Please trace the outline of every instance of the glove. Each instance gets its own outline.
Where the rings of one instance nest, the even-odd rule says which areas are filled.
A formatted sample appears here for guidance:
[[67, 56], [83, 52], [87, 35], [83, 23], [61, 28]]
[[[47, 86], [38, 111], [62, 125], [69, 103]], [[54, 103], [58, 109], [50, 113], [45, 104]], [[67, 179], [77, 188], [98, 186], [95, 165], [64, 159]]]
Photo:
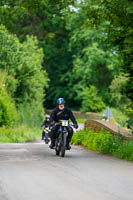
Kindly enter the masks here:
[[77, 129], [78, 129], [78, 124], [74, 124], [74, 128]]

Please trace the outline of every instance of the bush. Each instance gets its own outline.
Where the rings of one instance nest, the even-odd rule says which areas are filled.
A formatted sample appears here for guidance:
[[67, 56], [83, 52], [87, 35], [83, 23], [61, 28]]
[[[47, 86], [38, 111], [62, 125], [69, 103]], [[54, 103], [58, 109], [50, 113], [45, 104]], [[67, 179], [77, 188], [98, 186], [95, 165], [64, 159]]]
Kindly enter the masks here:
[[127, 106], [131, 105], [131, 100], [127, 97], [123, 91], [123, 87], [124, 89], [126, 85], [129, 80], [129, 77], [125, 74], [126, 75], [120, 74], [119, 76], [115, 76], [115, 77], [112, 82], [109, 88], [110, 88], [111, 102], [112, 104], [118, 108], [123, 111], [127, 108]]
[[120, 137], [111, 135], [111, 133], [102, 131], [99, 133], [95, 132], [91, 130], [82, 130], [76, 133], [75, 133], [72, 139], [72, 144], [76, 144], [85, 146], [92, 150], [107, 154], [111, 154], [117, 156], [115, 157], [124, 158], [122, 159], [133, 161], [133, 141], [122, 141], [122, 139]]
[[[48, 86], [48, 76], [46, 70], [42, 69], [43, 58], [44, 56], [43, 51], [42, 49], [38, 47], [38, 43], [37, 38], [36, 38], [32, 36], [27, 36], [26, 40], [22, 43], [18, 40], [17, 36], [8, 32], [5, 27], [1, 26], [0, 27], [0, 67], [3, 73], [7, 74], [6, 75], [6, 80], [5, 82], [6, 88], [8, 92], [13, 99], [15, 103], [17, 108], [18, 108], [22, 107], [22, 103], [25, 110], [25, 112], [34, 117], [33, 115], [33, 111], [38, 109], [38, 114], [36, 111], [36, 113], [37, 117], [39, 112], [43, 109], [43, 102], [45, 99], [45, 90]], [[28, 106], [28, 110], [30, 107], [31, 109], [27, 111], [27, 106], [25, 107], [25, 105], [31, 105], [32, 106]]]
[[88, 111], [97, 112], [101, 112], [102, 110], [106, 108], [106, 107], [102, 99], [102, 97], [98, 96], [98, 94], [97, 90], [95, 86], [91, 86], [90, 88], [84, 88], [83, 91], [82, 96], [83, 94], [82, 106], [81, 110], [84, 112], [90, 112]]
[[116, 156], [117, 157], [131, 161], [133, 161], [133, 141], [128, 141], [120, 143], [120, 145], [118, 147], [112, 154]]
[[[37, 38], [32, 36], [28, 36], [24, 42], [20, 42], [16, 35], [9, 33], [2, 24], [0, 27], [0, 66], [1, 70], [0, 75], [3, 74], [3, 81], [0, 80], [0, 86], [2, 86], [2, 90], [0, 93], [0, 126], [4, 125], [8, 125], [8, 126], [12, 125], [15, 120], [15, 113], [17, 109], [20, 120], [20, 124], [24, 123], [30, 126], [39, 126], [43, 118], [43, 103], [45, 99], [45, 90], [48, 86], [48, 76], [46, 70], [42, 69], [43, 57], [44, 57], [43, 50], [38, 47], [38, 43]], [[14, 101], [15, 105], [12, 103]]]
[[[16, 108], [12, 100], [6, 90], [5, 84], [1, 81], [0, 82], [0, 126], [6, 125], [7, 126], [11, 126], [16, 123], [17, 117]], [[1, 76], [3, 74], [1, 73], [0, 73]]]
[[104, 153], [111, 153], [111, 149], [113, 148], [113, 142], [115, 141], [111, 134], [109, 132], [105, 132], [101, 131], [100, 133], [97, 133], [91, 130], [89, 131], [82, 130], [77, 133], [76, 134], [73, 138], [72, 141], [72, 143], [76, 144], [80, 144], [89, 148], [90, 149]]
[[24, 103], [25, 104], [20, 104], [18, 108], [18, 111], [20, 120], [20, 124], [26, 124], [30, 127], [40, 127], [40, 125], [44, 119], [44, 108], [43, 110], [42, 105], [37, 102], [34, 102], [33, 100], [32, 104]]
[[132, 130], [133, 133], [133, 107], [129, 107], [127, 110], [127, 114], [129, 118], [127, 121], [127, 124], [128, 128]]

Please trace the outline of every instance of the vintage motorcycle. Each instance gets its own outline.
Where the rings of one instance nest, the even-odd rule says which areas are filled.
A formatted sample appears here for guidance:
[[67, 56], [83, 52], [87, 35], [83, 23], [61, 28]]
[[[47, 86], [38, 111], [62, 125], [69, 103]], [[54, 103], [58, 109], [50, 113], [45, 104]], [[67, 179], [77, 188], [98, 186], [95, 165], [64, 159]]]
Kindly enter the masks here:
[[50, 128], [48, 127], [43, 129], [44, 135], [44, 140], [45, 144], [48, 144], [50, 141]]
[[65, 156], [66, 146], [67, 138], [68, 134], [67, 127], [71, 125], [72, 127], [73, 125], [74, 124], [69, 124], [69, 121], [67, 120], [61, 120], [59, 123], [59, 128], [57, 134], [56, 140], [55, 143], [55, 148], [56, 154], [57, 156], [61, 155], [59, 156], [63, 157]]

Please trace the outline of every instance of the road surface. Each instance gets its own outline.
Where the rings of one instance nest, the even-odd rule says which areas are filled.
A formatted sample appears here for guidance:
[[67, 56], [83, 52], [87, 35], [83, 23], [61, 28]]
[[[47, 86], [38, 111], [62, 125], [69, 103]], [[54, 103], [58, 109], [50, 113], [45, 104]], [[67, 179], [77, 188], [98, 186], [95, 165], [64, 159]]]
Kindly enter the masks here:
[[72, 146], [71, 151], [67, 151], [65, 158], [55, 156], [55, 151], [50, 149], [43, 142], [37, 143], [13, 144], [0, 144], [0, 200], [83, 200], [133, 200], [133, 163], [125, 161], [115, 158], [111, 156], [102, 155], [98, 153], [91, 151], [85, 149], [85, 148], [76, 146]]

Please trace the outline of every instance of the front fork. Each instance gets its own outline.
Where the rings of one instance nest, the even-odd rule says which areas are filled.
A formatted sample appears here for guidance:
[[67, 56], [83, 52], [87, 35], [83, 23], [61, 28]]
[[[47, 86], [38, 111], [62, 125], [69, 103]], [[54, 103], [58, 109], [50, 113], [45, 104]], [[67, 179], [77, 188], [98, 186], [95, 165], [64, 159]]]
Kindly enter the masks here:
[[62, 131], [62, 135], [61, 133], [62, 140], [61, 141], [62, 143], [61, 144], [62, 146], [66, 146], [67, 139], [68, 135], [68, 132], [65, 126], [63, 130]]

